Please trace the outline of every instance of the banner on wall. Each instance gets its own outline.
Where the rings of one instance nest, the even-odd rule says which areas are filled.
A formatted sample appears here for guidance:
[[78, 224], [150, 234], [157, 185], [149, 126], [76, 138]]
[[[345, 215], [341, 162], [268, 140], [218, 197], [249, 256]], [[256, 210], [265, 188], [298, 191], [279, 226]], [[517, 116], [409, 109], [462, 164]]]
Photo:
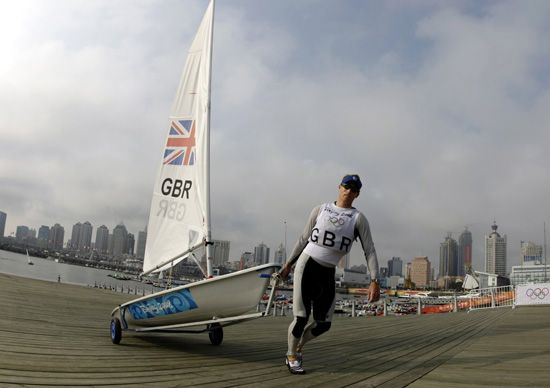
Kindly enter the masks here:
[[527, 305], [546, 304], [550, 304], [550, 283], [542, 283], [544, 284], [520, 285], [516, 286], [516, 305]]

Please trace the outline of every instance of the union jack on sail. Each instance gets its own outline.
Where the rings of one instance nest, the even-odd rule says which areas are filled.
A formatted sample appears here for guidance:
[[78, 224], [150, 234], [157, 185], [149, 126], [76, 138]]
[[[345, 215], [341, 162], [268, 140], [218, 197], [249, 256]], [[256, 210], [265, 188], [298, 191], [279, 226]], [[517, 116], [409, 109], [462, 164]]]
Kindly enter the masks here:
[[176, 121], [172, 121], [164, 154], [163, 164], [167, 165], [189, 166], [194, 165], [196, 148], [195, 125], [195, 120], [180, 120]]

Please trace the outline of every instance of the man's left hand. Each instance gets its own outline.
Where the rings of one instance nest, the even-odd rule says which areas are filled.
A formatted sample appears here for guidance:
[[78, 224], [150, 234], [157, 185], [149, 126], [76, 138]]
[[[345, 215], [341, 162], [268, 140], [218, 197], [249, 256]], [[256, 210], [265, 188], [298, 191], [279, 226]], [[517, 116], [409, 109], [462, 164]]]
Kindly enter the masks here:
[[369, 289], [367, 293], [368, 302], [371, 303], [377, 302], [380, 298], [380, 284], [373, 281], [372, 281], [370, 285]]

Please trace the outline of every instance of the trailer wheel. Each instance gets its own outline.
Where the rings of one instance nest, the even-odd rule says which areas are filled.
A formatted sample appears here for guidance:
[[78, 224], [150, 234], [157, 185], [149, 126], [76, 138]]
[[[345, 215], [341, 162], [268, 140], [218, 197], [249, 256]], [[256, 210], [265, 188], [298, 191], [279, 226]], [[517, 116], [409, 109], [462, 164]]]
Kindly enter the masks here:
[[112, 318], [110, 327], [111, 339], [114, 344], [119, 344], [121, 340], [122, 334], [121, 324], [119, 319], [117, 318]]
[[209, 331], [208, 335], [210, 340], [213, 345], [219, 345], [222, 343], [223, 339], [223, 330], [220, 324], [216, 323], [212, 324], [208, 324], [206, 328], [214, 330]]

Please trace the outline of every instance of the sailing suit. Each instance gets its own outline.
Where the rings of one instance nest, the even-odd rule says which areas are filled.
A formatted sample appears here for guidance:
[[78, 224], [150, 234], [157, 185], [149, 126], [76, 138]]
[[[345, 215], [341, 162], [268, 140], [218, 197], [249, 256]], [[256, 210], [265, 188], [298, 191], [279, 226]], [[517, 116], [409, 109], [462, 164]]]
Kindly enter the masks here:
[[[288, 329], [288, 350], [287, 355], [296, 355], [296, 350], [298, 343], [304, 344], [315, 337], [329, 330], [335, 306], [335, 268], [340, 260], [350, 251], [353, 241], [359, 237], [372, 278], [377, 278], [379, 274], [378, 262], [368, 222], [365, 216], [355, 208], [341, 208], [332, 203], [325, 203], [314, 208], [303, 232], [290, 256], [290, 262], [296, 265], [294, 273], [293, 308], [294, 319]], [[313, 306], [313, 322], [306, 326]]]

